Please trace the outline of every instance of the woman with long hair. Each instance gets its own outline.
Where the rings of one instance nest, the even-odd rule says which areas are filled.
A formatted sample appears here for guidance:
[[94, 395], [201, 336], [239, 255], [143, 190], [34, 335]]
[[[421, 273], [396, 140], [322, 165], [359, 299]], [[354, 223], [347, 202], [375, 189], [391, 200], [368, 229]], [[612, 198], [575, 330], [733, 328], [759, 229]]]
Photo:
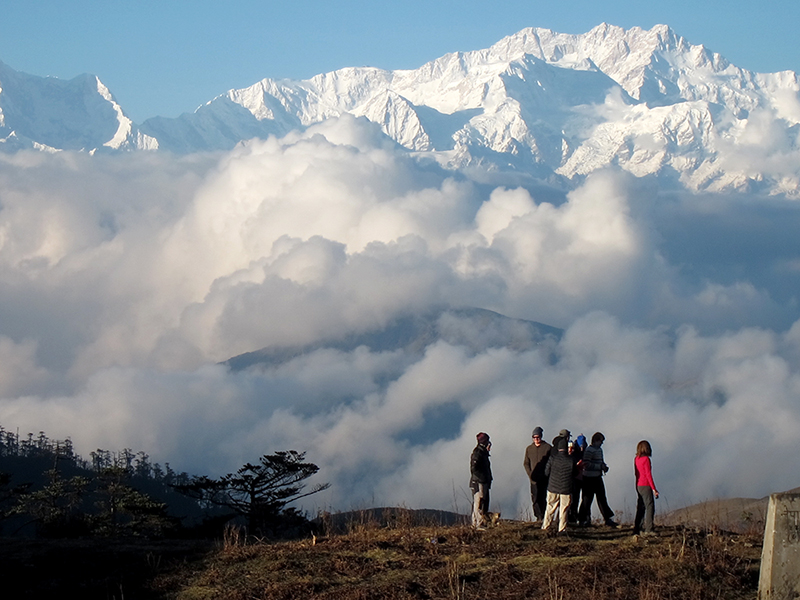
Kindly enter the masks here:
[[656, 487], [652, 476], [651, 463], [652, 449], [650, 444], [647, 440], [643, 440], [638, 443], [634, 463], [637, 497], [637, 507], [634, 526], [634, 534], [654, 535], [654, 517], [655, 499], [659, 497], [659, 493]]

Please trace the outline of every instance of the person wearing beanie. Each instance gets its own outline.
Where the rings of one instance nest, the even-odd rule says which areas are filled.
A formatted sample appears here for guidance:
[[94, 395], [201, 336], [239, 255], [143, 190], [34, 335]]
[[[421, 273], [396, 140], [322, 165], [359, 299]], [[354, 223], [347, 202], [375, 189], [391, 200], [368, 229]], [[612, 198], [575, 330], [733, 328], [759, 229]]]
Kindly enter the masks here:
[[550, 456], [545, 468], [545, 472], [548, 477], [547, 492], [547, 508], [541, 529], [547, 530], [553, 522], [557, 509], [559, 513], [558, 526], [558, 533], [566, 532], [568, 517], [568, 512], [571, 501], [573, 474], [573, 463], [568, 452], [568, 435], [564, 437], [560, 436], [554, 439]]
[[582, 526], [589, 526], [591, 522], [591, 505], [596, 495], [597, 503], [606, 525], [615, 528], [620, 526], [613, 521], [614, 511], [609, 507], [602, 477], [610, 469], [604, 461], [602, 447], [605, 437], [600, 431], [592, 435], [591, 444], [585, 449], [583, 461], [584, 465], [582, 499], [579, 511], [579, 521]]
[[547, 476], [544, 471], [551, 452], [551, 445], [543, 440], [543, 429], [537, 426], [532, 433], [532, 442], [525, 450], [523, 465], [529, 480], [534, 521], [539, 522], [543, 520], [546, 508], [547, 498]]
[[489, 435], [481, 431], [477, 436], [477, 444], [471, 454], [470, 467], [471, 476], [470, 481], [470, 487], [473, 497], [472, 525], [478, 529], [485, 529], [489, 516], [489, 492], [491, 485], [492, 477], [489, 452], [491, 447]]

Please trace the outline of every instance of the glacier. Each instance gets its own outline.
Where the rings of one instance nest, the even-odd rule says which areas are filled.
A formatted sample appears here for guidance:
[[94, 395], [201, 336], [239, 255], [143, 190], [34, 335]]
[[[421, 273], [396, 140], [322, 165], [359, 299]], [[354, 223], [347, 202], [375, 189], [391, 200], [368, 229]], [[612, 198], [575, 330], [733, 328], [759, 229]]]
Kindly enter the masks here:
[[85, 74], [68, 82], [25, 75], [0, 65], [0, 147], [7, 149], [159, 150], [180, 153], [225, 151], [248, 139], [282, 135], [347, 113], [376, 123], [384, 134], [415, 155], [432, 159], [448, 169], [471, 169], [491, 173], [511, 173], [571, 188], [596, 169], [619, 168], [640, 177], [655, 176], [694, 191], [741, 191], [800, 196], [800, 81], [793, 71], [763, 74], [742, 69], [701, 45], [693, 45], [662, 24], [647, 30], [602, 24], [583, 34], [564, 34], [541, 28], [528, 28], [502, 39], [488, 49], [448, 54], [412, 70], [384, 70], [372, 67], [346, 68], [302, 80], [264, 79], [247, 88], [230, 90], [189, 113], [176, 118], [153, 117], [138, 126], [130, 121], [99, 79]]

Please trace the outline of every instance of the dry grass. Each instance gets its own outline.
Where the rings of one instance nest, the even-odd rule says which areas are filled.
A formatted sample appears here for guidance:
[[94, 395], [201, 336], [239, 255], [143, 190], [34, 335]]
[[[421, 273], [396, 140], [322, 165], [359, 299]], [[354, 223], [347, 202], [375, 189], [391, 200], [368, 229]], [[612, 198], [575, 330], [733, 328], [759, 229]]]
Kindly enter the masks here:
[[569, 537], [553, 537], [527, 523], [502, 522], [495, 528], [479, 533], [466, 526], [415, 526], [403, 523], [389, 529], [361, 524], [344, 534], [285, 543], [248, 543], [235, 534], [228, 535], [229, 543], [200, 561], [157, 575], [152, 582], [152, 593], [173, 600], [215, 599], [234, 600], [255, 599], [288, 600], [313, 598], [322, 600], [401, 599], [533, 599], [554, 600], [634, 599], [641, 600], [684, 599], [753, 599], [757, 589], [761, 536], [713, 533], [682, 528], [662, 528], [656, 537], [632, 537], [630, 530], [595, 528], [570, 530]]

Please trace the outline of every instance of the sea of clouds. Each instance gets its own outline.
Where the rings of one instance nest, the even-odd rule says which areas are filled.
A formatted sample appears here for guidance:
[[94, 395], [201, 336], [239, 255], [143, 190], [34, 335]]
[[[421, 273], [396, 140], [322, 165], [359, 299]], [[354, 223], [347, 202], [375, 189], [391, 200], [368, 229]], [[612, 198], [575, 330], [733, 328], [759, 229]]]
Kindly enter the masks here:
[[[612, 170], [594, 173], [568, 194], [542, 185], [491, 185], [406, 152], [364, 120], [343, 116], [281, 139], [247, 142], [229, 153], [213, 155], [34, 153], [0, 154], [0, 425], [14, 432], [45, 431], [51, 438], [71, 437], [79, 453], [128, 447], [188, 473], [221, 475], [276, 449], [304, 450], [332, 487], [305, 504], [310, 511], [389, 505], [467, 511], [468, 458], [480, 430], [492, 435], [493, 505], [509, 517], [529, 512], [529, 494], [521, 460], [534, 426], [543, 426], [548, 440], [562, 428], [587, 435], [603, 431], [611, 506], [630, 512], [635, 502], [632, 461], [637, 441], [649, 439], [662, 510], [720, 496], [761, 496], [800, 485], [786, 454], [800, 428], [800, 203], [777, 196], [691, 194]], [[439, 341], [422, 354], [321, 349], [274, 367], [233, 372], [218, 363], [259, 348], [306, 345], [382, 328], [401, 315], [422, 313], [438, 306], [479, 307], [565, 329], [554, 359], [542, 349], [493, 348], [477, 353]]]

